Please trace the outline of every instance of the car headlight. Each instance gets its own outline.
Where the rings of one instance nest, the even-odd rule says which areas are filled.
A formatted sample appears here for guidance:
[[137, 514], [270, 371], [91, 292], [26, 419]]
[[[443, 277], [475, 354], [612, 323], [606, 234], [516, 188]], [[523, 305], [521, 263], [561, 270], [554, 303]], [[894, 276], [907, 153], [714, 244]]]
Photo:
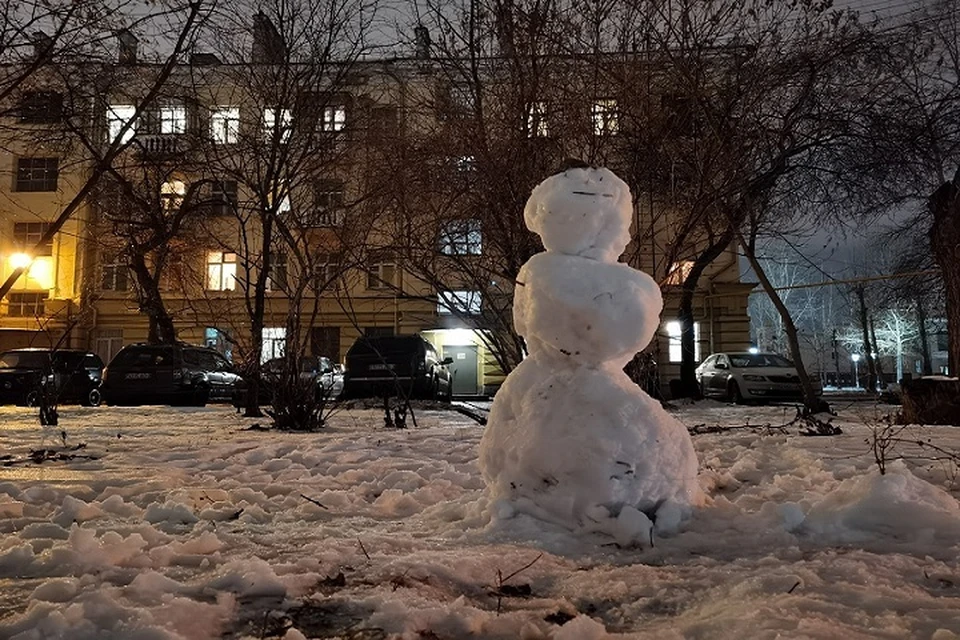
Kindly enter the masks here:
[[745, 381], [758, 382], [762, 382], [766, 381], [766, 377], [760, 375], [746, 374], [742, 376]]

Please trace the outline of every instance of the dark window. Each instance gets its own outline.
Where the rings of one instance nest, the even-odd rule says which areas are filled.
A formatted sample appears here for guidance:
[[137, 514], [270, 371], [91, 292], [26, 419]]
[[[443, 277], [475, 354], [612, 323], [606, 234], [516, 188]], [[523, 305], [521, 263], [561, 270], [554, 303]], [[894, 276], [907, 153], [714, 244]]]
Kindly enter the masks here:
[[129, 267], [118, 257], [104, 257], [102, 265], [101, 282], [101, 290], [106, 291], [129, 291]]
[[19, 111], [20, 121], [24, 123], [40, 124], [47, 123], [56, 123], [61, 121], [63, 117], [63, 97], [60, 93], [53, 91], [31, 91], [23, 94]]
[[[49, 223], [43, 222], [18, 222], [14, 224], [13, 236], [16, 247], [20, 250], [26, 252], [32, 252], [43, 236], [49, 227]], [[52, 255], [52, 238], [36, 251], [35, 256], [48, 256]]]
[[15, 190], [19, 192], [48, 192], [57, 190], [59, 170], [59, 158], [17, 158], [17, 169]]
[[44, 315], [44, 302], [48, 297], [48, 292], [24, 292], [8, 294], [8, 316], [13, 317], [39, 317]]
[[238, 199], [238, 185], [237, 181], [226, 180], [214, 182], [211, 187], [211, 199], [212, 203], [211, 212], [215, 215], [232, 215], [236, 210]]
[[14, 350], [3, 353], [0, 357], [0, 369], [42, 369], [48, 366], [49, 362], [49, 352], [43, 351], [18, 351]]
[[272, 291], [282, 291], [286, 288], [288, 280], [288, 268], [287, 257], [285, 253], [277, 251], [272, 251], [270, 257], [270, 264], [267, 285], [267, 290]]
[[110, 363], [110, 368], [156, 366], [170, 366], [174, 360], [174, 352], [171, 346], [136, 346], [122, 349]]
[[343, 209], [344, 193], [343, 184], [338, 181], [321, 181], [314, 186], [314, 214], [312, 222], [315, 226], [327, 227], [343, 225]]
[[340, 327], [311, 327], [311, 350], [314, 355], [323, 355], [339, 361], [340, 356]]

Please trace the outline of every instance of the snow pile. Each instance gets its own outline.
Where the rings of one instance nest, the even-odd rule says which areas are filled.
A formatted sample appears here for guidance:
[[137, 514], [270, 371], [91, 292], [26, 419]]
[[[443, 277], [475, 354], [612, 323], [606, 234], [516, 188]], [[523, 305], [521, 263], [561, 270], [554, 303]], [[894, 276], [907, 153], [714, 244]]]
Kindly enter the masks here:
[[845, 542], [864, 541], [879, 535], [906, 541], [931, 541], [937, 539], [954, 541], [960, 538], [960, 506], [952, 496], [942, 489], [914, 476], [900, 460], [889, 464], [885, 476], [876, 471], [844, 480], [835, 490], [813, 505], [802, 523], [802, 531]]
[[528, 227], [540, 235], [547, 251], [532, 257], [520, 270], [514, 301], [514, 326], [526, 340], [530, 355], [510, 375], [495, 398], [481, 446], [480, 465], [494, 502], [493, 515], [502, 518], [520, 512], [576, 530], [597, 531], [611, 535], [624, 546], [647, 541], [651, 528], [671, 533], [702, 499], [697, 482], [698, 462], [687, 430], [629, 380], [622, 370], [629, 359], [648, 344], [658, 327], [662, 301], [657, 284], [647, 275], [615, 261], [628, 243], [631, 206], [629, 187], [607, 169], [573, 169], [547, 179], [533, 191], [524, 213]]

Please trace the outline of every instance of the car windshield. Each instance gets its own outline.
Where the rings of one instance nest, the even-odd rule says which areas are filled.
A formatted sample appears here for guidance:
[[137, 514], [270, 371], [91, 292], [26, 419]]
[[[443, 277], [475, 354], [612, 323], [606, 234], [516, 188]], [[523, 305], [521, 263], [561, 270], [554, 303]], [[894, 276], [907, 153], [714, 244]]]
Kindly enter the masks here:
[[786, 368], [792, 368], [794, 365], [788, 360], [780, 356], [772, 354], [739, 354], [730, 356], [732, 367], [739, 368], [771, 367]]
[[169, 347], [159, 346], [154, 347], [140, 347], [121, 350], [115, 357], [111, 364], [112, 367], [126, 367], [149, 366], [153, 365], [162, 366], [170, 366], [173, 362], [173, 349]]
[[43, 351], [11, 351], [0, 354], [0, 369], [41, 369], [47, 366], [49, 362], [49, 352]]
[[420, 352], [422, 343], [420, 338], [416, 336], [394, 336], [392, 337], [368, 338], [361, 338], [350, 348], [349, 355], [376, 355], [387, 356], [397, 354], [414, 354]]

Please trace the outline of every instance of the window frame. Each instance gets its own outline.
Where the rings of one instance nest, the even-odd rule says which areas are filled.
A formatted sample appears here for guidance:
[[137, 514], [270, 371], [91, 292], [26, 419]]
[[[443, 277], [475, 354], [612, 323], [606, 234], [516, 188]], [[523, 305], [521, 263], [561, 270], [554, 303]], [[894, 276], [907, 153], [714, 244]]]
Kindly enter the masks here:
[[160, 129], [160, 133], [164, 135], [184, 135], [187, 131], [187, 108], [183, 105], [164, 105], [159, 108], [158, 114]]
[[607, 97], [595, 99], [591, 106], [591, 117], [593, 132], [594, 136], [614, 135], [618, 134], [620, 129], [620, 119], [619, 104], [616, 98]]
[[[45, 301], [49, 299], [49, 291], [18, 291], [7, 294], [7, 316], [17, 318], [32, 318], [45, 316]], [[33, 296], [32, 301], [27, 301], [26, 296]], [[32, 309], [30, 313], [26, 312]]]
[[[205, 290], [222, 292], [229, 291], [235, 291], [237, 287], [237, 254], [233, 252], [218, 250], [207, 251], [206, 260]], [[227, 258], [232, 255], [232, 260]], [[225, 268], [231, 265], [233, 268]], [[210, 286], [215, 284], [219, 286]]]
[[265, 141], [272, 141], [276, 132], [277, 124], [281, 127], [279, 138], [280, 144], [286, 144], [290, 142], [293, 125], [293, 114], [291, 109], [279, 106], [275, 107], [264, 107], [262, 115], [262, 129]]
[[211, 111], [210, 122], [210, 135], [213, 143], [219, 145], [230, 145], [239, 143], [240, 123], [240, 107], [231, 105], [218, 105]]
[[[131, 141], [136, 134], [140, 119], [136, 117], [137, 111], [136, 105], [128, 104], [111, 104], [107, 106], [107, 125], [108, 141], [111, 145], [119, 138], [120, 144], [125, 144]], [[120, 132], [127, 123], [132, 123], [121, 138]]]
[[442, 255], [452, 256], [483, 255], [482, 221], [477, 218], [459, 218], [446, 221], [441, 230], [438, 249]]
[[20, 193], [48, 193], [58, 191], [59, 187], [60, 157], [18, 156], [16, 160], [14, 183], [14, 191]]
[[[666, 334], [668, 339], [668, 361], [673, 364], [682, 362], [682, 327], [679, 320], [673, 320], [665, 323]], [[700, 333], [700, 322], [694, 321], [694, 360], [699, 363], [701, 358]]]
[[27, 222], [14, 222], [12, 234], [14, 245], [23, 252], [30, 254], [33, 257], [41, 257], [52, 256], [53, 252], [53, 238], [41, 248], [41, 250], [35, 253], [33, 251], [42, 237], [50, 227], [50, 223], [41, 221], [29, 221]]
[[458, 315], [477, 316], [482, 313], [483, 305], [483, 299], [482, 292], [478, 290], [438, 290], [437, 311], [438, 315]]

